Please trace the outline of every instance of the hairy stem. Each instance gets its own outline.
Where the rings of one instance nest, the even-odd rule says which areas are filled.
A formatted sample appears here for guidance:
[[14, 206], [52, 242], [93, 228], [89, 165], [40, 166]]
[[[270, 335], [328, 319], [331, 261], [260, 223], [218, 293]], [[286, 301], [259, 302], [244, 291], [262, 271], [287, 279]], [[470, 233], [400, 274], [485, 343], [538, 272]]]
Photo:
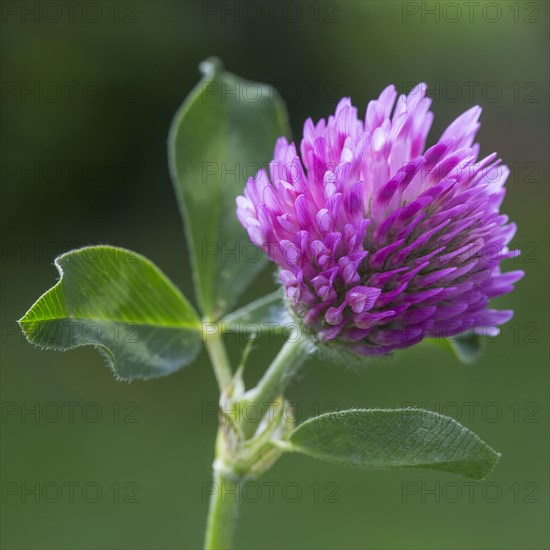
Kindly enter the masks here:
[[211, 493], [205, 540], [204, 546], [205, 550], [228, 550], [233, 548], [233, 541], [239, 510], [239, 499], [240, 489], [239, 482], [232, 476], [215, 467], [214, 470], [214, 480]]
[[[231, 549], [238, 516], [238, 498], [241, 490], [239, 478], [231, 470], [234, 465], [232, 453], [227, 453], [224, 437], [224, 427], [220, 424], [216, 446], [216, 459], [214, 463], [214, 481], [212, 487], [205, 541], [205, 550], [222, 549]], [[283, 346], [256, 387], [245, 394], [243, 402], [254, 402], [260, 406], [271, 406], [282, 393], [288, 382], [305, 360], [308, 354], [307, 343], [294, 332]], [[222, 393], [231, 383], [232, 373], [223, 343], [218, 333], [207, 336], [206, 345]], [[261, 419], [248, 420], [243, 415], [241, 427], [243, 436], [248, 439], [253, 436]], [[262, 460], [261, 454], [255, 459]]]
[[221, 333], [217, 331], [215, 334], [204, 334], [206, 348], [213, 367], [214, 373], [221, 393], [230, 383], [233, 375], [228, 356], [224, 345], [222, 341]]
[[[307, 342], [296, 333], [293, 333], [281, 349], [255, 388], [251, 389], [245, 396], [246, 401], [257, 403], [264, 410], [270, 407], [281, 394], [300, 366], [304, 363], [308, 353]], [[248, 438], [252, 435], [257, 425], [257, 422], [248, 421], [243, 417], [243, 432]]]

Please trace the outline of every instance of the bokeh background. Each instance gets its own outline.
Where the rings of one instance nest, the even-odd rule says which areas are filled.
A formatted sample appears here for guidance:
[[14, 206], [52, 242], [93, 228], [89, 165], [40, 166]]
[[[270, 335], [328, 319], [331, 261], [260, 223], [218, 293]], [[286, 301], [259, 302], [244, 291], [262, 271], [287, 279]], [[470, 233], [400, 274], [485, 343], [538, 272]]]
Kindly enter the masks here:
[[[462, 111], [475, 103], [484, 107], [479, 138], [483, 155], [496, 150], [512, 169], [504, 209], [519, 226], [515, 242], [525, 253], [515, 264], [527, 272], [514, 293], [499, 300], [499, 306], [517, 310], [498, 342], [490, 342], [480, 363], [465, 367], [443, 351], [420, 347], [358, 371], [312, 360], [290, 394], [302, 417], [337, 408], [414, 404], [452, 414], [504, 454], [488, 480], [477, 484], [441, 472], [361, 472], [296, 456], [286, 456], [259, 482], [260, 496], [246, 494], [236, 542], [241, 549], [548, 549], [548, 472], [549, 468], [548, 283], [548, 2], [424, 2], [379, 1], [235, 2], [154, 1], [88, 2], [69, 8], [65, 2], [2, 2], [2, 131], [2, 352], [1, 547], [6, 550], [79, 549], [139, 550], [197, 548], [201, 546], [207, 508], [203, 484], [209, 481], [216, 421], [211, 409], [217, 398], [215, 382], [204, 353], [188, 368], [164, 379], [129, 384], [116, 382], [95, 350], [82, 348], [68, 353], [42, 352], [24, 342], [14, 322], [57, 278], [53, 257], [79, 245], [109, 243], [134, 249], [153, 260], [194, 300], [185, 240], [167, 168], [166, 139], [172, 115], [199, 78], [198, 62], [211, 55], [221, 56], [227, 69], [251, 80], [270, 82], [285, 96], [295, 137], [299, 139], [304, 119], [329, 115], [340, 96], [349, 95], [360, 110], [390, 82], [405, 91], [418, 81], [428, 82], [436, 116], [430, 142]], [[265, 341], [252, 352], [248, 377], [256, 379], [281, 342]], [[266, 269], [241, 302], [274, 289], [273, 276]], [[239, 342], [229, 344], [234, 358], [240, 350]]]

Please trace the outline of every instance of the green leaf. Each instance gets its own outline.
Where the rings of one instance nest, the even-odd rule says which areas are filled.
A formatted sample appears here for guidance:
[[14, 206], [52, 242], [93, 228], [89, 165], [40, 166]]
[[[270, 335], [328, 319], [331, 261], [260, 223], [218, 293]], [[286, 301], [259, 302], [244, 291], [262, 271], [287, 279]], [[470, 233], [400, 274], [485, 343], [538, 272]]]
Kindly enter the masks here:
[[47, 349], [66, 350], [86, 345], [94, 345], [103, 352], [116, 377], [127, 380], [149, 378], [168, 374], [191, 362], [199, 351], [201, 342], [201, 322], [193, 308], [179, 291], [154, 264], [142, 256], [124, 249], [107, 246], [93, 246], [71, 251], [56, 258], [55, 263], [61, 277], [56, 285], [43, 294], [19, 322], [22, 329], [29, 342]]
[[474, 332], [467, 332], [454, 337], [449, 340], [451, 346], [455, 354], [459, 360], [466, 364], [471, 364], [477, 361], [481, 357], [483, 350], [483, 341], [481, 336], [473, 333]]
[[191, 256], [196, 289], [201, 310], [211, 320], [217, 320], [234, 304], [241, 293], [267, 262], [265, 255], [251, 244], [236, 215], [236, 197], [242, 193], [248, 176], [254, 176], [257, 170], [271, 160], [277, 137], [290, 134], [283, 100], [272, 87], [244, 80], [224, 71], [217, 60], [207, 60], [200, 65], [205, 76], [190, 94], [176, 115], [170, 132], [169, 143], [170, 166], [181, 213], [184, 219]]
[[404, 409], [388, 409], [350, 410], [325, 414], [308, 420], [299, 426], [290, 436], [288, 450], [301, 452], [314, 457], [343, 464], [368, 468], [426, 468], [451, 472], [475, 479], [482, 479], [490, 473], [500, 456], [476, 435], [450, 417], [443, 416], [429, 411], [408, 408]]
[[292, 320], [284, 304], [283, 296], [279, 290], [254, 301], [224, 317], [221, 321], [224, 332], [234, 332], [247, 333], [258, 332], [258, 330], [264, 330], [279, 334], [285, 331], [289, 331], [292, 324]]
[[465, 364], [471, 364], [476, 362], [481, 356], [483, 352], [483, 346], [484, 342], [481, 336], [470, 331], [450, 338], [426, 339], [425, 342], [429, 344], [438, 346], [451, 352], [456, 356], [459, 361]]

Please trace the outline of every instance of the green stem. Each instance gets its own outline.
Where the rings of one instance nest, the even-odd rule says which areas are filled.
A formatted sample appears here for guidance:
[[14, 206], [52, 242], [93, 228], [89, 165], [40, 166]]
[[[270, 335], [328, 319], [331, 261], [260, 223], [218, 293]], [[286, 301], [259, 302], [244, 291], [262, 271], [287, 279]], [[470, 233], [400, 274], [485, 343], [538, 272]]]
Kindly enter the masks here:
[[[255, 388], [245, 394], [245, 400], [249, 402], [254, 402], [260, 406], [263, 410], [269, 410], [269, 408], [282, 393], [288, 383], [298, 369], [305, 361], [308, 354], [306, 341], [296, 333], [293, 333], [281, 349]], [[243, 432], [248, 438], [253, 434], [258, 422], [247, 422], [243, 417]]]
[[[210, 502], [205, 541], [205, 550], [224, 549], [231, 549], [238, 516], [238, 504], [241, 491], [239, 478], [229, 472], [227, 466], [231, 467], [231, 457], [225, 457], [223, 434], [223, 426], [220, 425], [216, 447], [216, 460], [214, 464], [214, 482]], [[256, 387], [245, 394], [244, 401], [257, 403], [262, 407], [266, 404], [271, 405], [282, 393], [288, 382], [308, 356], [307, 343], [294, 332], [283, 346]], [[232, 380], [232, 373], [225, 348], [218, 333], [207, 336], [206, 345], [222, 393]], [[241, 426], [244, 437], [252, 438], [260, 419], [248, 421], [243, 417]], [[227, 465], [224, 460], [230, 460]]]
[[221, 333], [217, 332], [214, 334], [205, 334], [205, 345], [212, 364], [218, 385], [221, 393], [230, 383], [233, 375], [228, 356], [224, 345], [222, 341]]
[[[208, 515], [204, 546], [205, 550], [224, 549], [231, 549], [238, 512], [238, 483], [224, 471], [220, 463], [222, 443], [222, 427], [219, 426], [216, 447], [216, 461], [214, 465], [214, 477]], [[228, 388], [233, 377], [231, 366], [220, 332], [212, 333], [204, 332], [205, 346], [211, 362], [221, 395]]]
[[204, 546], [205, 550], [228, 550], [233, 548], [233, 541], [239, 510], [239, 503], [241, 491], [240, 483], [233, 477], [214, 467], [214, 483], [210, 500], [208, 519]]

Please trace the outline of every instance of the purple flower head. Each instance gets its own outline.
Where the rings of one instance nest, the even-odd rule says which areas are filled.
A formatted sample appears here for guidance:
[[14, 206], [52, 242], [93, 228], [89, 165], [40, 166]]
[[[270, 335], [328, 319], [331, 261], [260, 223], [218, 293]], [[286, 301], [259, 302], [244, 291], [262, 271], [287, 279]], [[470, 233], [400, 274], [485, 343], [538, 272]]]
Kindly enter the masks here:
[[280, 276], [292, 313], [322, 341], [339, 343], [360, 354], [378, 355], [415, 344], [425, 337], [449, 337], [469, 330], [497, 332], [497, 326], [509, 320], [514, 312], [488, 309], [488, 300], [513, 290], [513, 284], [524, 275], [520, 270], [501, 274], [500, 261], [520, 253], [507, 248], [517, 229], [499, 209], [505, 193], [503, 186], [510, 171], [493, 154], [478, 161], [479, 145], [474, 143], [481, 107], [473, 107], [454, 120], [433, 147], [424, 148], [433, 118], [425, 84], [420, 84], [407, 95], [398, 96], [394, 86], [387, 87], [378, 99], [370, 102], [363, 122], [347, 97], [340, 101], [334, 115], [315, 124], [307, 119], [299, 152], [283, 136], [277, 140], [269, 177], [264, 169], [248, 180], [244, 195], [237, 198], [237, 216], [251, 238], [280, 268]]

